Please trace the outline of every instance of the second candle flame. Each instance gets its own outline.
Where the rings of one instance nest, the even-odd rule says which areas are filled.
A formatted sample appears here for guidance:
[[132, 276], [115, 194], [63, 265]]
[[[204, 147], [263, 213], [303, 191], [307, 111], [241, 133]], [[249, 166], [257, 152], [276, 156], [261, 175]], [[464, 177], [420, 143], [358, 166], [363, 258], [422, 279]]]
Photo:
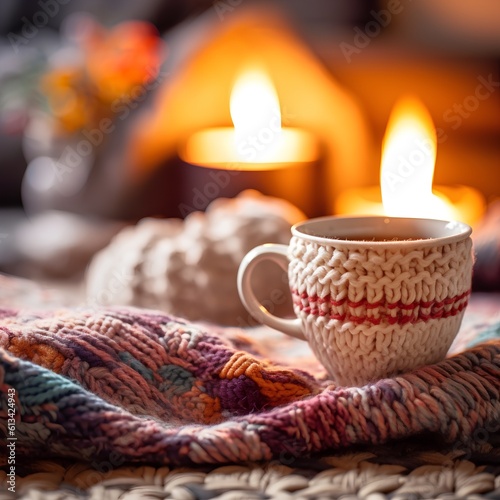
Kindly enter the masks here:
[[432, 186], [437, 150], [437, 137], [432, 119], [428, 111], [420, 101], [412, 97], [405, 97], [396, 103], [388, 123], [386, 132], [382, 146], [381, 179], [381, 190], [384, 209], [387, 215], [405, 217], [418, 217], [450, 220], [454, 218], [454, 209], [450, 202], [443, 197], [435, 195], [432, 191]]

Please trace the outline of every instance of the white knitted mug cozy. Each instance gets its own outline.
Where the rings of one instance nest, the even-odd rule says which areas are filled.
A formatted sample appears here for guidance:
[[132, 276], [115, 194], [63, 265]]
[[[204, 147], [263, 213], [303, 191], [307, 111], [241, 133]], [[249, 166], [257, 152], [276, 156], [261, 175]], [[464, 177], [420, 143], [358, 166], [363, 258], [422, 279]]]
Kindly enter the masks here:
[[[294, 225], [290, 245], [265, 245], [253, 249], [242, 262], [238, 278], [240, 295], [249, 312], [262, 322], [291, 335], [308, 341], [312, 350], [336, 382], [345, 385], [359, 385], [381, 378], [408, 371], [422, 365], [435, 363], [443, 359], [458, 331], [470, 293], [473, 259], [470, 227], [461, 223], [432, 220], [373, 217], [355, 218], [325, 217]], [[257, 262], [272, 259], [283, 267], [287, 266], [296, 319], [283, 319], [272, 315], [256, 300], [250, 285], [250, 275]]]

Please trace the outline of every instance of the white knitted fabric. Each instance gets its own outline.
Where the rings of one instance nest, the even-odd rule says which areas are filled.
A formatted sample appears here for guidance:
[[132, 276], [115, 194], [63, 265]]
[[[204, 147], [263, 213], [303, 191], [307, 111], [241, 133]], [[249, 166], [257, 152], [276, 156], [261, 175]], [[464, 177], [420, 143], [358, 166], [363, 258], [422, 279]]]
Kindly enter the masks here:
[[[247, 327], [255, 323], [241, 302], [237, 291], [236, 278], [239, 264], [247, 252], [256, 245], [267, 243], [289, 243], [290, 225], [306, 217], [301, 211], [284, 200], [263, 195], [255, 191], [248, 190], [231, 199], [219, 198], [211, 203], [205, 213], [193, 212], [182, 221], [177, 219], [144, 219], [136, 225], [124, 229], [100, 252], [93, 258], [86, 275], [87, 304], [96, 306], [116, 304], [159, 309], [192, 320]], [[275, 314], [291, 314], [291, 306], [282, 270], [272, 263], [264, 263], [254, 275], [253, 286], [259, 299], [272, 303]], [[273, 300], [273, 293], [278, 293], [279, 299]]]
[[302, 319], [306, 336], [314, 353], [338, 383], [359, 385], [369, 381], [407, 371], [422, 365], [436, 362], [444, 358], [459, 328], [470, 291], [473, 264], [471, 239], [436, 247], [387, 249], [374, 246], [366, 249], [355, 242], [347, 249], [339, 249], [293, 236], [289, 249], [289, 279], [294, 299], [294, 311]]

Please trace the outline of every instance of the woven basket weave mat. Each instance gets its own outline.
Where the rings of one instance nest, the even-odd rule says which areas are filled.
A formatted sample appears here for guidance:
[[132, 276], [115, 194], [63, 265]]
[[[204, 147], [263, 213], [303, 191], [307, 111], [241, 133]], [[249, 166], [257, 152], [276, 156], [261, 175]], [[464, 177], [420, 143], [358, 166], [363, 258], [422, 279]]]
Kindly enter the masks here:
[[[398, 443], [397, 447], [386, 446], [370, 451], [360, 451], [346, 455], [321, 457], [313, 460], [284, 458], [283, 462], [277, 461], [255, 464], [226, 465], [221, 467], [177, 468], [142, 466], [121, 466], [114, 469], [102, 463], [97, 470], [84, 462], [65, 463], [58, 461], [42, 461], [34, 463], [16, 483], [16, 496], [0, 492], [0, 499], [16, 498], [25, 499], [72, 499], [83, 498], [99, 500], [104, 499], [175, 499], [179, 500], [232, 499], [300, 499], [305, 500], [335, 498], [349, 499], [362, 498], [375, 500], [390, 499], [395, 500], [500, 498], [500, 466], [489, 464], [487, 457], [470, 457], [473, 461], [464, 459], [462, 452], [415, 451], [414, 446]], [[476, 465], [482, 461], [488, 465]]]

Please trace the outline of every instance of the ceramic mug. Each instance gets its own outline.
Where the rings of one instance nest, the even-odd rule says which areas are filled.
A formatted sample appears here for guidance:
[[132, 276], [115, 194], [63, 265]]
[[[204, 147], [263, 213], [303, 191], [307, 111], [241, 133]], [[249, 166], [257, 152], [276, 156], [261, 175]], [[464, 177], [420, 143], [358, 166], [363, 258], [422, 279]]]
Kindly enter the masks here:
[[[238, 272], [238, 289], [243, 304], [257, 320], [296, 338], [306, 340], [314, 353], [336, 382], [343, 385], [360, 385], [411, 370], [423, 365], [435, 363], [444, 358], [459, 329], [470, 293], [473, 266], [471, 228], [464, 223], [425, 219], [378, 217], [336, 217], [332, 216], [307, 220], [291, 227], [292, 237], [289, 245], [266, 244], [253, 249], [243, 259]], [[296, 318], [290, 319], [273, 316], [256, 298], [251, 287], [251, 275], [256, 265], [263, 260], [272, 260], [287, 270]]]

